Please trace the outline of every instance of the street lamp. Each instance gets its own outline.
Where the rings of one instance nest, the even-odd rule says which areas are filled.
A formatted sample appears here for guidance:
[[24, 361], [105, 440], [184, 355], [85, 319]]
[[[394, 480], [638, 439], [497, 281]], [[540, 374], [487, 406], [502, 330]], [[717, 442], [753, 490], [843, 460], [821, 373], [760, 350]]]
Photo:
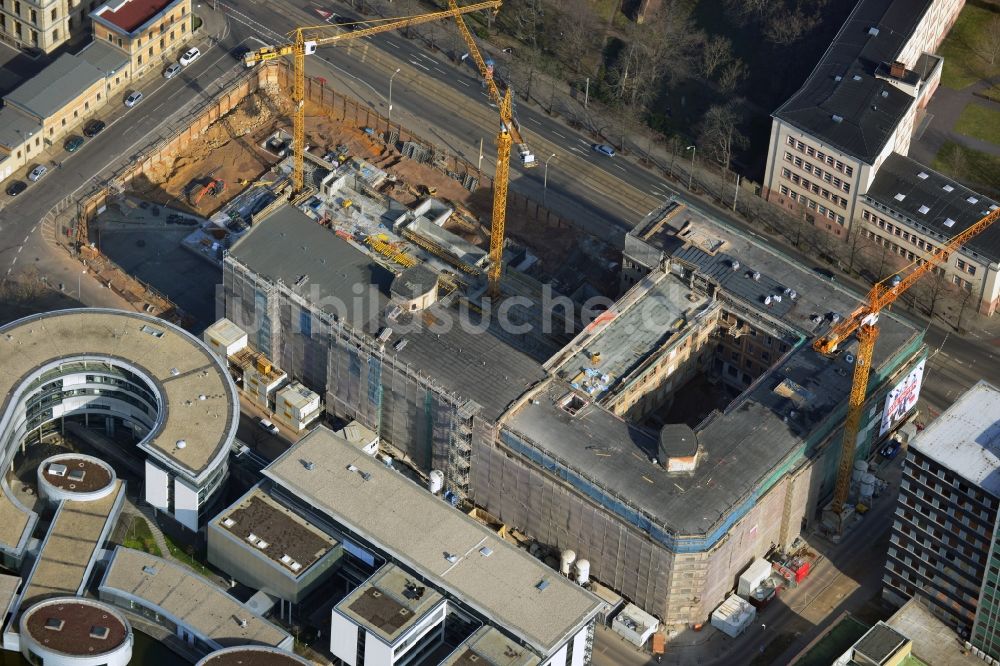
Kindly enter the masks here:
[[388, 111], [387, 124], [391, 124], [392, 100], [392, 83], [395, 76], [402, 71], [398, 67], [389, 79], [388, 104]]
[[545, 159], [544, 165], [543, 188], [543, 205], [546, 205], [547, 187], [547, 174], [549, 162], [551, 159], [556, 157], [556, 153], [552, 153], [549, 157]]
[[87, 270], [83, 270], [78, 276], [78, 288], [77, 292], [78, 298], [82, 303], [81, 284], [81, 279], [83, 274], [87, 274]]
[[695, 163], [696, 147], [695, 145], [689, 145], [684, 151], [690, 150], [692, 151], [691, 168], [689, 175], [689, 181], [688, 186], [689, 192], [692, 188], [694, 167]]

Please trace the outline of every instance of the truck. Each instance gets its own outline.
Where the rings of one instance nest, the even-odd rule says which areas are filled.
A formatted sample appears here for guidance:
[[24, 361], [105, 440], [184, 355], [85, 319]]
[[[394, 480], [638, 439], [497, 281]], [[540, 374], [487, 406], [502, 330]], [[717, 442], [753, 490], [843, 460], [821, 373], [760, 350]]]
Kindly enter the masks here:
[[517, 145], [518, 154], [522, 164], [526, 168], [531, 168], [536, 167], [538, 163], [535, 156], [528, 147], [527, 144], [522, 143]]

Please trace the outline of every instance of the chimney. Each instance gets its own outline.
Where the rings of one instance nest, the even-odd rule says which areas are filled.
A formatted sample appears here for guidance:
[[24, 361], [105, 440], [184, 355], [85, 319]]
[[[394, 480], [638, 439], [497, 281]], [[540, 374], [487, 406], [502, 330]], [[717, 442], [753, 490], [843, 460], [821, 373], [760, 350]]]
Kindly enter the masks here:
[[903, 62], [895, 61], [890, 64], [889, 69], [890, 76], [894, 78], [900, 79], [904, 78], [906, 68]]

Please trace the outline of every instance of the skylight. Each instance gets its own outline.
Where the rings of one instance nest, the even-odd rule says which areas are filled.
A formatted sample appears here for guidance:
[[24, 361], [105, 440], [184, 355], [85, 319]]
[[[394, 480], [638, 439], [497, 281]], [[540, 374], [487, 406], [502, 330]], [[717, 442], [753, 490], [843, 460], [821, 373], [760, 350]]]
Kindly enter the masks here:
[[902, 193], [897, 193], [894, 197], [894, 199], [901, 202], [902, 201], [906, 198], [906, 195]]
[[927, 179], [930, 176], [925, 172], [922, 171], [917, 174], [917, 177], [923, 180]]
[[921, 205], [917, 211], [921, 214], [926, 214], [930, 210], [928, 206], [925, 205]]
[[969, 204], [974, 204], [978, 203], [978, 198], [977, 198], [973, 196], [969, 196], [966, 200]]
[[946, 184], [942, 186], [942, 189], [947, 192], [951, 192], [955, 189], [954, 188], [951, 184]]
[[947, 218], [943, 223], [944, 226], [949, 228], [953, 226], [954, 226], [955, 222], [956, 221], [951, 218]]

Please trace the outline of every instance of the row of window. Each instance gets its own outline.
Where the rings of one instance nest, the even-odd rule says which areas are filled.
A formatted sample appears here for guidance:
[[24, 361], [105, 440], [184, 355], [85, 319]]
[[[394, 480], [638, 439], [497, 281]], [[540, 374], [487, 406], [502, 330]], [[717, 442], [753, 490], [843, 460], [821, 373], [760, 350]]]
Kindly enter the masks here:
[[924, 252], [929, 253], [936, 252], [939, 248], [931, 243], [924, 240], [915, 233], [910, 232], [904, 228], [872, 213], [866, 209], [863, 209], [862, 218], [887, 232], [915, 245], [919, 249]]
[[806, 172], [821, 178], [826, 182], [831, 184], [847, 193], [851, 192], [851, 184], [835, 176], [831, 173], [813, 165], [807, 161], [787, 151], [785, 153], [785, 160], [800, 168]]
[[835, 160], [833, 156], [828, 155], [807, 145], [791, 136], [787, 136], [787, 145], [795, 148], [799, 151], [817, 159], [822, 162], [849, 176], [853, 176], [853, 167], [845, 164], [839, 160]]
[[[925, 263], [924, 259], [903, 247], [894, 243], [888, 239], [865, 228], [862, 232], [865, 238], [872, 240], [876, 244], [888, 248], [890, 252], [897, 254], [904, 259], [921, 264]], [[944, 277], [946, 273], [945, 269], [941, 267], [935, 267], [932, 271], [940, 276]]]
[[790, 180], [794, 183], [822, 196], [826, 199], [832, 201], [839, 206], [846, 209], [848, 202], [845, 198], [833, 193], [817, 184], [810, 181], [793, 173], [788, 168], [782, 168], [782, 176]]
[[[29, 6], [22, 11], [22, 3], [18, 0], [0, 0], [0, 10], [7, 10], [16, 16], [27, 20], [33, 24], [38, 25], [38, 11]], [[58, 17], [58, 9], [55, 7], [50, 10], [50, 21], [56, 21]]]
[[782, 195], [788, 196], [788, 197], [811, 210], [817, 210], [819, 214], [824, 215], [829, 219], [836, 222], [842, 226], [845, 224], [845, 217], [807, 197], [791, 190], [787, 187], [782, 185], [778, 188]]
[[[943, 483], [938, 477], [923, 470], [908, 468], [902, 482], [904, 488], [915, 487], [919, 484], [939, 495], [946, 501], [969, 516], [985, 522], [983, 527], [989, 528], [993, 522], [995, 516], [988, 510], [976, 505], [968, 496], [966, 491], [956, 492], [953, 479], [944, 478]], [[978, 523], [973, 520], [969, 520], [974, 529], [978, 529]], [[919, 492], [917, 496], [924, 497]]]

